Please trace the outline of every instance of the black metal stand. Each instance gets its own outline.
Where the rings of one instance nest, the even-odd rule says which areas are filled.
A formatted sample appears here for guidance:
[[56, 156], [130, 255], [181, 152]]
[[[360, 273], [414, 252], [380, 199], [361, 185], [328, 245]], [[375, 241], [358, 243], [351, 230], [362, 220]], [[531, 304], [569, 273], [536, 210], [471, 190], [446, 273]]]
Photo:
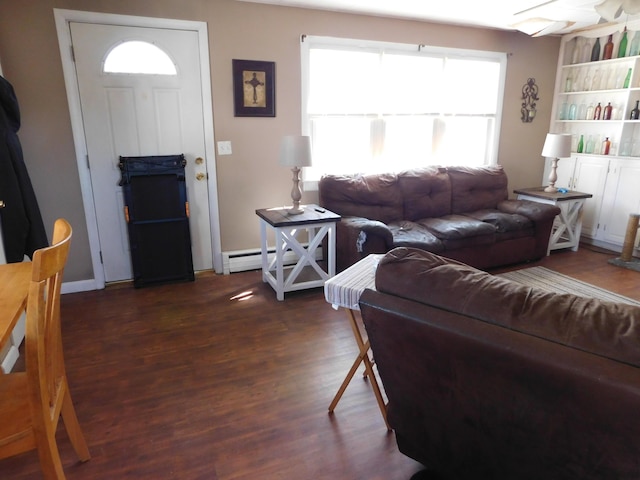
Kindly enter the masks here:
[[183, 155], [167, 155], [169, 156], [120, 157], [121, 183], [124, 193], [125, 215], [127, 221], [135, 288], [154, 284], [194, 280], [189, 222], [189, 205], [187, 200], [184, 168], [186, 161]]

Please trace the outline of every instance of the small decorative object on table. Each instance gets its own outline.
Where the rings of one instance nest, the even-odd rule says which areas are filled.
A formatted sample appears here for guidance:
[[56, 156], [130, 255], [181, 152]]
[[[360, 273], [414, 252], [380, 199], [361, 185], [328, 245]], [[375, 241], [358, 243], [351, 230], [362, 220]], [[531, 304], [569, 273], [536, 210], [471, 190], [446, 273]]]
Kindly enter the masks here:
[[555, 186], [555, 182], [557, 181], [557, 163], [559, 159], [569, 157], [571, 153], [571, 135], [567, 134], [556, 134], [548, 133], [546, 138], [541, 155], [544, 157], [553, 157], [551, 171], [549, 177], [549, 185], [544, 190], [545, 192], [552, 193], [558, 192]]
[[299, 184], [300, 167], [311, 166], [311, 148], [310, 137], [306, 136], [286, 136], [282, 139], [280, 155], [280, 165], [292, 167], [293, 177], [293, 186], [291, 191], [291, 195], [293, 202], [293, 207], [286, 211], [293, 216], [304, 212], [304, 208], [300, 206], [301, 194], [301, 190]]

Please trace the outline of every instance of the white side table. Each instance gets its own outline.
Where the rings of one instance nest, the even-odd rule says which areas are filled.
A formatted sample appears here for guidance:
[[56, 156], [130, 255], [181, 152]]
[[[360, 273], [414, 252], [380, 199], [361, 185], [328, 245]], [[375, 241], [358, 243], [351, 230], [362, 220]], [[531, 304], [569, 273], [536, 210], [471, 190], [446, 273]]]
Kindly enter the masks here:
[[356, 314], [359, 309], [359, 298], [366, 288], [375, 290], [375, 274], [378, 263], [384, 255], [380, 254], [371, 254], [343, 271], [326, 282], [324, 286], [325, 298], [334, 308], [342, 307], [346, 309], [351, 327], [358, 347], [359, 353], [334, 397], [329, 407], [329, 413], [333, 412], [360, 364], [364, 362], [365, 370], [365, 375], [369, 380], [387, 429], [391, 430], [387, 418], [387, 409], [386, 404], [373, 369], [373, 361], [369, 358], [370, 342], [363, 334], [363, 329], [358, 324]]
[[[304, 212], [300, 214], [290, 215], [284, 207], [256, 210], [256, 214], [260, 217], [262, 270], [263, 281], [270, 284], [276, 292], [278, 301], [283, 301], [285, 292], [324, 286], [325, 281], [335, 275], [335, 258], [336, 236], [335, 227], [341, 216], [312, 204], [304, 206]], [[328, 240], [326, 270], [316, 262], [316, 250], [320, 247], [325, 236]], [[267, 236], [267, 228], [273, 229], [275, 236], [275, 256], [269, 263]], [[287, 251], [292, 251], [297, 257], [296, 265], [284, 265], [284, 256]], [[298, 239], [297, 235], [301, 231], [306, 231], [306, 238], [308, 242], [305, 249], [304, 238]]]
[[526, 200], [558, 206], [561, 211], [555, 220], [552, 229], [547, 254], [552, 250], [570, 248], [574, 251], [578, 250], [582, 226], [582, 216], [584, 204], [587, 199], [592, 197], [592, 194], [573, 191], [569, 191], [565, 193], [557, 192], [552, 193], [544, 191], [544, 187], [529, 188], [514, 190], [519, 200]]

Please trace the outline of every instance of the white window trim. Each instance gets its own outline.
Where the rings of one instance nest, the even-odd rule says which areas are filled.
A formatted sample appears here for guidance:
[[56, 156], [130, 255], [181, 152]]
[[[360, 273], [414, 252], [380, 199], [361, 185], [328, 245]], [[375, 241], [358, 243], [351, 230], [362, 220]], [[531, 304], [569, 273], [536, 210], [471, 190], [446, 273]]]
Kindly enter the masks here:
[[[357, 48], [365, 50], [377, 50], [383, 49], [399, 52], [411, 52], [433, 54], [450, 58], [481, 59], [495, 61], [500, 64], [499, 91], [496, 108], [495, 125], [492, 148], [487, 161], [488, 166], [497, 164], [504, 97], [506, 81], [507, 53], [503, 52], [477, 50], [410, 44], [322, 36], [301, 35], [300, 39], [301, 59], [301, 135], [311, 135], [310, 127], [307, 121], [308, 116], [307, 103], [309, 96], [309, 60], [311, 47], [342, 47], [350, 49]], [[311, 181], [303, 179], [302, 185], [307, 192], [317, 190], [317, 181]]]

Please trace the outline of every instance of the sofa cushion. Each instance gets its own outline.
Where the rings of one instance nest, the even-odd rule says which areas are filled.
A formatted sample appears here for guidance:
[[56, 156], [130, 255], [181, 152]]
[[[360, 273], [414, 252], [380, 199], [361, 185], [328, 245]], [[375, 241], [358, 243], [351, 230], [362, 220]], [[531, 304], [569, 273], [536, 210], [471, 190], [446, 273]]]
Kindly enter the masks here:
[[443, 217], [422, 219], [416, 222], [428, 229], [431, 233], [441, 240], [447, 250], [491, 244], [495, 242], [495, 227], [487, 223], [462, 215], [448, 215]]
[[403, 218], [403, 199], [398, 183], [398, 177], [394, 174], [378, 174], [374, 175], [325, 175], [320, 179], [319, 194], [320, 205], [343, 216], [362, 217], [386, 223]]
[[607, 302], [568, 294], [555, 294], [522, 285], [422, 250], [407, 248], [397, 248], [385, 255], [379, 264], [376, 273], [376, 290], [446, 310], [547, 340], [636, 366], [640, 366], [640, 307]]
[[388, 226], [392, 233], [393, 237], [393, 243], [394, 247], [413, 247], [437, 253], [445, 250], [444, 244], [423, 226], [417, 223], [408, 221], [402, 221], [398, 222], [391, 222]]
[[485, 209], [467, 213], [463, 215], [477, 220], [493, 225], [498, 233], [502, 233], [516, 231], [533, 229], [533, 224], [531, 220], [519, 214], [506, 213], [493, 209]]
[[404, 215], [402, 219], [413, 221], [424, 218], [444, 216], [451, 213], [451, 183], [445, 168], [441, 167], [433, 167], [431, 168], [417, 169], [405, 171], [398, 174], [398, 181], [403, 197]]
[[450, 178], [452, 190], [452, 200], [451, 213], [456, 214], [471, 212], [483, 209], [495, 209], [498, 203], [508, 198], [508, 179], [501, 165], [481, 167], [448, 167], [447, 170]]

